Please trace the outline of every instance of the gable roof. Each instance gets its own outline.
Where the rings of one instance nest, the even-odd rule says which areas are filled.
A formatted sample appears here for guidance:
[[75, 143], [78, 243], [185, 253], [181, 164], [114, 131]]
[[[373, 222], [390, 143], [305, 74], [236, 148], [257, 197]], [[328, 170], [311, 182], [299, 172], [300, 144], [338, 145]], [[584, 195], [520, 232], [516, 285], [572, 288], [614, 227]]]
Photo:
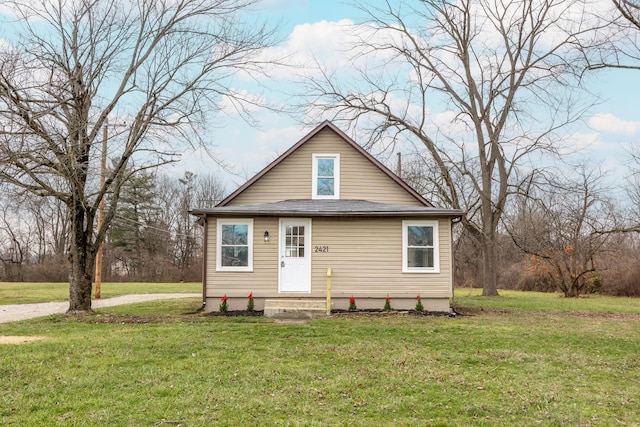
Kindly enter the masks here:
[[422, 204], [427, 207], [434, 207], [431, 203], [380, 162], [343, 132], [329, 121], [324, 121], [280, 156], [219, 203], [216, 207], [223, 207], [227, 205], [240, 194], [277, 166], [305, 143], [311, 139], [321, 131], [327, 128], [336, 133], [342, 140], [353, 148], [402, 188]]

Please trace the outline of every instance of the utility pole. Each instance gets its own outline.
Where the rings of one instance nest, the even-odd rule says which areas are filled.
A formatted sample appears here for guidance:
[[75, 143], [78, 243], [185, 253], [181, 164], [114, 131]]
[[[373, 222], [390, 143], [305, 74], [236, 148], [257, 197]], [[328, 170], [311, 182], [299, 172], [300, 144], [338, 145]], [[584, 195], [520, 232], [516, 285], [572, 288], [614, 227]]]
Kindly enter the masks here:
[[[108, 130], [108, 120], [106, 117], [103, 127], [102, 156], [101, 161], [100, 188], [102, 189], [105, 184], [107, 148]], [[101, 243], [96, 256], [95, 273], [95, 299], [101, 299], [101, 281], [103, 253], [103, 243]], [[97, 225], [98, 230], [102, 228], [104, 213], [104, 208], [106, 193], [102, 197], [99, 205]]]

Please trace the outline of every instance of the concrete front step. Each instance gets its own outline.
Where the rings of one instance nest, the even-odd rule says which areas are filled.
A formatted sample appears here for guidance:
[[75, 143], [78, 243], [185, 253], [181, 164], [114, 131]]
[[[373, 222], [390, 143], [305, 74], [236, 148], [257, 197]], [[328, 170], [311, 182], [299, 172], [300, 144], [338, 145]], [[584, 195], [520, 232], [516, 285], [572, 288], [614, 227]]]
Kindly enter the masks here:
[[279, 298], [281, 299], [266, 299], [264, 305], [264, 316], [276, 319], [313, 319], [327, 316], [326, 304], [326, 300], [322, 299]]

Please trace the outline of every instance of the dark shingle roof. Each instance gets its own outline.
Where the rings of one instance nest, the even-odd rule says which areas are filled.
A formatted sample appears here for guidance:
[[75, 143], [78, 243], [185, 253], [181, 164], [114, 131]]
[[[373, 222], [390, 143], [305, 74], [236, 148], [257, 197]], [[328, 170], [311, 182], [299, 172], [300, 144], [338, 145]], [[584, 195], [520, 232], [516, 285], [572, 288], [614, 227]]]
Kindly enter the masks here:
[[264, 216], [290, 217], [295, 216], [322, 217], [410, 217], [460, 217], [463, 212], [455, 209], [445, 209], [423, 206], [411, 206], [379, 203], [361, 200], [353, 200], [301, 199], [299, 200], [288, 200], [272, 203], [236, 206], [222, 206], [206, 209], [194, 209], [191, 214], [199, 216], [207, 215], [219, 217], [244, 215], [253, 217]]

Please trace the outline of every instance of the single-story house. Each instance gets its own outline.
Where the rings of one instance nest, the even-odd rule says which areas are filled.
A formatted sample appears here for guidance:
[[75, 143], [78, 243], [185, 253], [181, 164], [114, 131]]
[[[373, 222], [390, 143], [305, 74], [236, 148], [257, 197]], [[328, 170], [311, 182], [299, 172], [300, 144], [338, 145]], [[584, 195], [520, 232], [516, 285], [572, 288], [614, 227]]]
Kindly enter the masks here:
[[453, 290], [452, 226], [463, 215], [460, 210], [436, 208], [328, 120], [322, 123], [261, 171], [213, 208], [192, 210], [204, 227], [204, 252], [203, 297], [207, 311], [219, 311], [221, 298], [226, 296], [228, 310], [245, 310], [250, 293], [253, 297], [256, 310], [262, 310], [267, 299], [291, 300], [325, 299], [330, 291], [331, 309], [347, 309], [352, 297], [359, 309], [383, 308], [388, 297], [393, 309], [414, 309], [418, 295], [427, 311], [449, 312]]

